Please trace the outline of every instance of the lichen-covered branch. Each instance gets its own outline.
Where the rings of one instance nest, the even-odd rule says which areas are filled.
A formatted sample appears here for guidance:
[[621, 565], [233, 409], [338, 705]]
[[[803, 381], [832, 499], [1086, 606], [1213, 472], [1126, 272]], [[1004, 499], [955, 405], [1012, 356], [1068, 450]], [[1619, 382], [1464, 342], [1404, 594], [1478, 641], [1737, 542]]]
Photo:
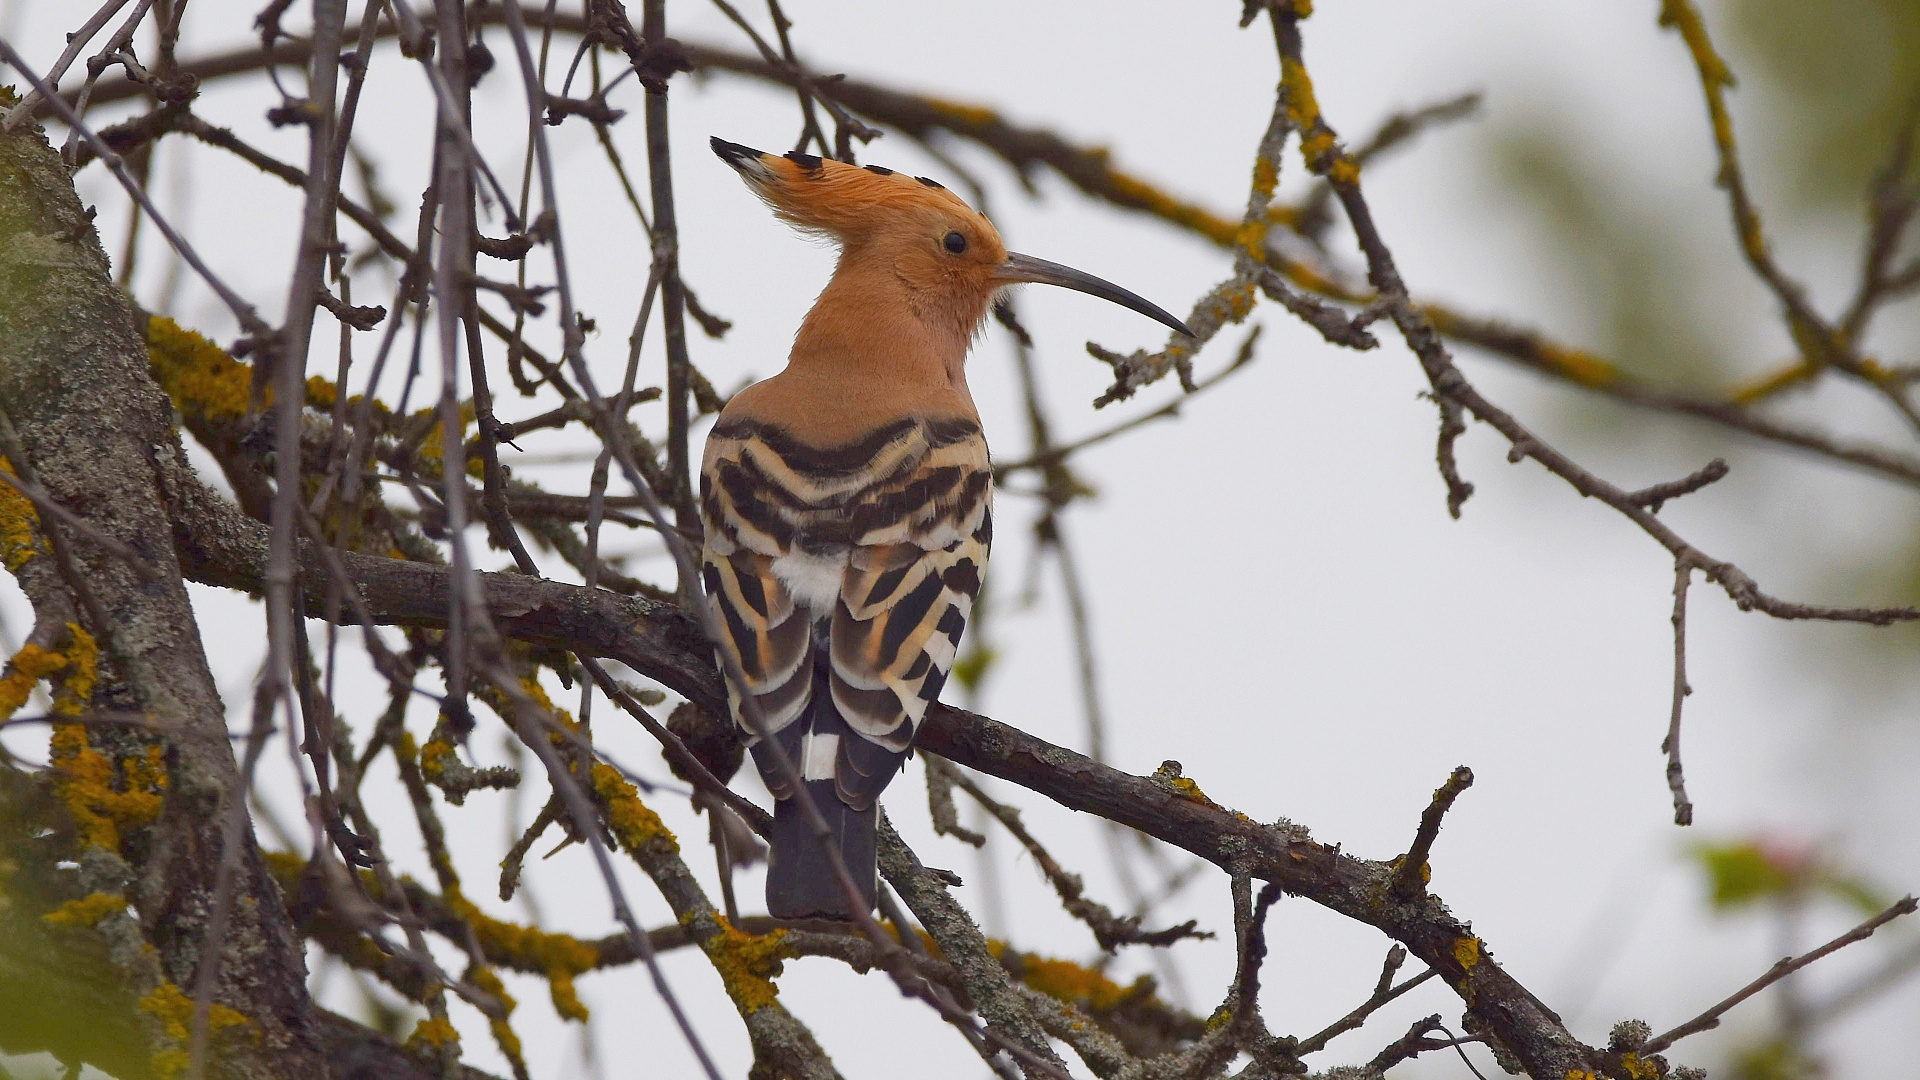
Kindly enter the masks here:
[[[20, 442], [21, 461], [53, 500], [138, 554], [161, 578], [145, 584], [123, 560], [82, 543], [72, 546], [70, 575], [55, 564], [39, 517], [10, 500], [6, 565], [36, 609], [35, 645], [47, 654], [38, 671], [55, 681], [57, 710], [71, 715], [94, 708], [144, 713], [164, 723], [167, 735], [140, 726], [56, 725], [51, 781], [74, 826], [74, 854], [88, 870], [74, 883], [89, 893], [118, 897], [140, 917], [112, 916], [124, 945], [118, 976], [159, 1022], [149, 1030], [152, 1056], [183, 1061], [192, 1002], [183, 992], [207, 958], [206, 919], [222, 849], [223, 807], [238, 775], [220, 703], [174, 549], [166, 492], [190, 472], [173, 428], [169, 403], [148, 375], [146, 350], [130, 303], [108, 276], [106, 259], [64, 167], [37, 127], [27, 123], [0, 137], [0, 320], [0, 395]], [[217, 989], [216, 1050], [229, 1067], [245, 1074], [319, 1078], [328, 1075], [319, 1029], [306, 990], [300, 945], [279, 902], [251, 837], [240, 857], [240, 896], [223, 945], [227, 955]], [[76, 585], [98, 600], [98, 614], [81, 613]]]

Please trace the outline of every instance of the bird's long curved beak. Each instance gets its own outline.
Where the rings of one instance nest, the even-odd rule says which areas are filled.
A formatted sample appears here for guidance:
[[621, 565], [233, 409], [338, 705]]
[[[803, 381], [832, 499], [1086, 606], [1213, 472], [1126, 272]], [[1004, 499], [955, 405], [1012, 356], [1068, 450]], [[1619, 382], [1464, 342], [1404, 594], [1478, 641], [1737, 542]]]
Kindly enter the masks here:
[[1099, 297], [1138, 312], [1190, 337], [1194, 336], [1191, 330], [1179, 319], [1137, 294], [1096, 276], [1056, 263], [1017, 253], [1009, 253], [1007, 260], [998, 267], [998, 279], [1008, 283], [1027, 282], [1055, 285]]

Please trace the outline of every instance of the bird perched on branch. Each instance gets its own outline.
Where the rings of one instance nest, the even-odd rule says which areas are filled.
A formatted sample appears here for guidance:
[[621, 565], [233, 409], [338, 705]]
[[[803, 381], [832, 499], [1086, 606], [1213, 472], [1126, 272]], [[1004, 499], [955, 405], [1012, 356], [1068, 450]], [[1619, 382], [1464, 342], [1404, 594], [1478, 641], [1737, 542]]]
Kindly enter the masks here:
[[[708, 438], [702, 469], [703, 582], [723, 632], [717, 644], [735, 720], [752, 741], [756, 765], [777, 802], [767, 883], [767, 910], [777, 918], [852, 918], [855, 892], [868, 912], [875, 902], [876, 798], [903, 764], [925, 712], [945, 684], [979, 587], [992, 533], [990, 456], [965, 377], [964, 360], [996, 293], [1020, 281], [1059, 285], [1109, 299], [1188, 334], [1182, 322], [1131, 292], [1080, 271], [1007, 251], [992, 224], [935, 181], [798, 153], [776, 156], [715, 138], [711, 146], [783, 220], [841, 246], [837, 270], [800, 327], [785, 370], [734, 395]], [[803, 784], [852, 876], [849, 890], [800, 800]], [[781, 768], [768, 742], [782, 746], [801, 780]]]

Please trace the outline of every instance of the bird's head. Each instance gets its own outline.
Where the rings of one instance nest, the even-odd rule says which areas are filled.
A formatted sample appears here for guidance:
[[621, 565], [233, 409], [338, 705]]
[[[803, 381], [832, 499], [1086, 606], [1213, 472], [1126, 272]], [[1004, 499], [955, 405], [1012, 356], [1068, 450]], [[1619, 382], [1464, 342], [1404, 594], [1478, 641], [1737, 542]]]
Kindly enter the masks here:
[[1023, 282], [1047, 283], [1083, 292], [1123, 305], [1185, 334], [1191, 333], [1180, 320], [1130, 291], [1084, 272], [1007, 250], [991, 222], [937, 182], [871, 165], [863, 167], [795, 152], [780, 157], [714, 137], [712, 147], [780, 217], [805, 232], [826, 236], [842, 246], [842, 271], [855, 266], [903, 285], [909, 304], [919, 317], [958, 328], [968, 338], [981, 324], [995, 294], [1004, 287]]

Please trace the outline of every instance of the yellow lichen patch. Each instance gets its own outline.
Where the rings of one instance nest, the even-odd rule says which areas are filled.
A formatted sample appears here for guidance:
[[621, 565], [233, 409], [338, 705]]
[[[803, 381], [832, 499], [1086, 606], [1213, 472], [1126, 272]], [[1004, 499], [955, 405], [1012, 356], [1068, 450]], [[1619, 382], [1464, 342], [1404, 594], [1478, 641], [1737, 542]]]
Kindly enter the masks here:
[[188, 1052], [182, 1049], [170, 1049], [157, 1052], [152, 1056], [152, 1070], [154, 1075], [162, 1080], [170, 1080], [185, 1073], [191, 1064]]
[[1182, 777], [1172, 777], [1168, 781], [1169, 786], [1182, 797], [1209, 805], [1214, 805], [1211, 799], [1207, 797], [1197, 783], [1190, 778]]
[[[148, 322], [147, 341], [150, 365], [157, 380], [181, 413], [211, 420], [232, 420], [244, 416], [250, 404], [253, 366], [237, 360], [210, 340], [164, 317], [152, 316]], [[338, 391], [329, 380], [315, 375], [307, 381], [307, 404], [319, 408], [332, 407]], [[266, 388], [263, 404], [272, 404], [272, 389]]]
[[449, 1021], [439, 1018], [429, 1018], [419, 1021], [407, 1040], [407, 1046], [417, 1049], [424, 1048], [441, 1049], [449, 1046], [458, 1047], [459, 1037], [457, 1032]]
[[[1523, 359], [1530, 357], [1553, 372], [1579, 385], [1597, 388], [1612, 386], [1621, 380], [1621, 372], [1613, 364], [1589, 352], [1528, 338]], [[1468, 321], [1449, 309], [1433, 305], [1422, 305], [1420, 309], [1437, 331], [1445, 335], [1456, 336], [1468, 330]]]
[[[1218, 287], [1203, 299], [1209, 313], [1222, 323], [1239, 323], [1253, 310], [1257, 296], [1255, 285], [1249, 282], [1223, 291]], [[1167, 356], [1192, 355], [1195, 350], [1191, 344], [1176, 343], [1167, 350]], [[1251, 241], [1257, 245], [1264, 241]]]
[[154, 315], [149, 321], [147, 335], [149, 358], [154, 375], [180, 412], [213, 420], [236, 419], [244, 415], [249, 405], [252, 375], [251, 367], [232, 358], [227, 352], [199, 334], [183, 328], [170, 319]]
[[558, 712], [544, 688], [536, 677], [530, 674], [521, 678], [519, 684], [522, 691], [536, 704], [541, 708], [549, 712]]
[[1139, 993], [1140, 986], [1124, 986], [1096, 970], [1071, 961], [1031, 955], [1021, 955], [1019, 966], [1019, 979], [1024, 985], [1063, 1002], [1073, 1004], [1089, 1012], [1098, 1012], [1113, 1009]]
[[1302, 225], [1302, 213], [1299, 207], [1284, 204], [1270, 206], [1266, 213], [1266, 218], [1269, 223], [1281, 225], [1287, 228], [1296, 230]]
[[455, 749], [452, 743], [444, 738], [437, 737], [430, 740], [419, 749], [419, 765], [422, 775], [430, 782], [437, 783], [441, 780], [449, 760], [454, 759]]
[[[167, 781], [163, 750], [157, 744], [112, 760], [93, 746], [87, 727], [78, 723], [56, 723], [50, 742], [50, 765], [56, 774], [56, 790], [76, 825], [83, 844], [118, 851], [123, 829], [145, 825], [158, 818]], [[39, 668], [59, 676], [54, 701], [54, 713], [70, 716], [82, 714], [88, 706], [98, 677], [98, 647], [92, 636], [76, 624], [68, 623], [71, 645], [58, 655], [59, 665], [42, 656], [34, 661]]]
[[9, 718], [26, 703], [38, 682], [66, 668], [69, 662], [66, 656], [28, 643], [6, 664], [4, 676], [0, 676], [0, 719]]
[[324, 409], [333, 407], [337, 400], [337, 390], [333, 383], [321, 376], [315, 375], [309, 377], [306, 384], [307, 402], [312, 407]]
[[1322, 128], [1305, 137], [1301, 144], [1301, 151], [1311, 169], [1316, 172], [1324, 172], [1326, 167], [1326, 157], [1336, 149], [1337, 143], [1333, 134]]
[[989, 108], [950, 101], [938, 98], [929, 97], [922, 100], [944, 118], [965, 125], [980, 127], [989, 127], [1002, 123], [998, 114]]
[[1253, 176], [1253, 189], [1261, 195], [1269, 198], [1273, 195], [1278, 183], [1279, 173], [1278, 163], [1263, 156], [1256, 158]]
[[84, 724], [57, 724], [51, 740], [50, 764], [57, 774], [56, 789], [76, 825], [83, 845], [118, 852], [125, 829], [138, 828], [158, 819], [167, 782], [162, 748], [149, 745], [141, 755], [127, 755], [115, 761], [93, 747]]
[[785, 960], [793, 955], [784, 942], [786, 931], [778, 928], [765, 935], [749, 935], [735, 928], [722, 915], [713, 916], [721, 931], [710, 936], [699, 944], [722, 979], [725, 989], [741, 1014], [747, 1016], [773, 1004], [779, 993], [773, 980], [782, 974]]
[[1543, 342], [1537, 346], [1538, 355], [1557, 371], [1575, 383], [1591, 387], [1605, 387], [1613, 384], [1619, 380], [1619, 369], [1590, 353]]
[[1347, 289], [1337, 282], [1320, 273], [1308, 264], [1271, 255], [1269, 262], [1285, 275], [1289, 282], [1316, 294], [1351, 303], [1366, 303], [1376, 299], [1374, 294]]
[[1208, 1032], [1215, 1032], [1227, 1026], [1233, 1022], [1233, 1011], [1223, 1006], [1215, 1010], [1207, 1019], [1205, 1027]]
[[97, 892], [67, 902], [41, 918], [50, 925], [68, 928], [90, 928], [109, 915], [126, 910], [128, 905], [124, 897], [102, 892]]
[[[0, 563], [10, 572], [16, 571], [41, 550], [36, 538], [37, 514], [30, 500], [10, 484], [0, 481]], [[15, 475], [11, 464], [4, 456], [0, 456], [0, 470], [11, 476]]]
[[[194, 1000], [172, 981], [163, 981], [158, 987], [137, 1002], [139, 1009], [160, 1018], [168, 1036], [181, 1041], [188, 1040], [194, 1011]], [[241, 1025], [251, 1025], [252, 1021], [236, 1010], [214, 1001], [210, 1004], [209, 1029], [215, 1032]]]
[[1752, 405], [1783, 390], [1815, 378], [1824, 370], [1824, 365], [1808, 360], [1787, 367], [1759, 378], [1735, 390], [1731, 398], [1738, 405]]
[[1286, 94], [1288, 117], [1301, 134], [1300, 153], [1308, 169], [1317, 174], [1328, 174], [1335, 183], [1351, 184], [1358, 180], [1359, 166], [1342, 151], [1334, 134], [1323, 122], [1311, 78], [1306, 68], [1295, 60], [1282, 56], [1282, 81]]
[[589, 1012], [577, 996], [574, 980], [576, 975], [593, 970], [601, 959], [596, 947], [571, 936], [495, 919], [485, 914], [462, 896], [448, 897], [450, 905], [474, 931], [484, 953], [492, 960], [518, 969], [544, 972], [549, 982], [554, 1008], [562, 1018], [585, 1021]]
[[489, 1017], [489, 1029], [502, 1053], [514, 1063], [516, 1073], [523, 1073], [525, 1069], [522, 1042], [506, 1020], [517, 1007], [517, 1002], [507, 991], [496, 973], [482, 965], [469, 968], [466, 974], [467, 981], [499, 999], [504, 1015], [498, 1018]]
[[1622, 1068], [1632, 1080], [1659, 1080], [1662, 1074], [1658, 1066], [1641, 1058], [1638, 1054], [1627, 1052], [1622, 1055], [1620, 1062]]
[[277, 851], [264, 851], [262, 855], [270, 874], [285, 892], [291, 895], [294, 888], [305, 871], [307, 863], [305, 858], [293, 852]]
[[1480, 939], [1473, 936], [1457, 938], [1452, 947], [1453, 956], [1464, 972], [1471, 972], [1480, 960]]
[[1303, 133], [1302, 152], [1310, 168], [1315, 165], [1315, 155], [1310, 152], [1309, 143], [1313, 136], [1312, 130], [1320, 121], [1321, 115], [1311, 77], [1303, 65], [1289, 58], [1282, 58], [1282, 83], [1287, 95], [1287, 113], [1295, 128]]
[[[1424, 862], [1420, 865], [1418, 873], [1422, 884], [1431, 884], [1431, 864]], [[1389, 866], [1397, 873], [1405, 864], [1405, 855], [1395, 858]]]
[[1239, 230], [1238, 223], [1219, 216], [1199, 206], [1184, 202], [1129, 174], [1108, 168], [1106, 174], [1111, 200], [1121, 205], [1132, 207], [1205, 236], [1220, 246], [1228, 246], [1234, 242]]
[[[444, 454], [444, 424], [436, 420], [426, 437], [420, 442], [416, 455], [429, 471], [439, 467]], [[477, 414], [471, 402], [462, 402], [459, 409], [461, 425], [460, 430], [463, 439], [466, 430], [473, 422]], [[468, 462], [470, 470], [478, 461], [474, 459]], [[437, 410], [431, 410], [437, 416]]]
[[[195, 1002], [172, 981], [163, 981], [157, 988], [138, 1001], [139, 1010], [158, 1017], [168, 1038], [183, 1045], [190, 1039]], [[183, 1073], [189, 1065], [188, 1052], [176, 1047], [155, 1052], [152, 1059], [153, 1073], [163, 1080], [168, 1080]], [[238, 1026], [252, 1027], [252, 1021], [243, 1014], [227, 1006], [214, 1002], [209, 1005], [208, 1030], [213, 1033]]]
[[547, 972], [551, 1000], [557, 1014], [563, 1018], [583, 1022], [589, 1019], [591, 1013], [579, 998], [573, 974], [555, 967]]
[[1243, 223], [1237, 234], [1236, 243], [1247, 255], [1257, 261], [1264, 260], [1266, 240], [1269, 229], [1268, 222], [1255, 220]]
[[63, 654], [66, 661], [59, 680], [60, 685], [54, 696], [54, 711], [63, 715], [79, 715], [88, 707], [98, 676], [98, 647], [94, 638], [76, 623], [68, 622], [67, 628], [71, 637], [71, 643]]
[[1565, 1075], [1564, 1080], [1600, 1080], [1602, 1079], [1592, 1072], [1585, 1070], [1568, 1070]]
[[645, 857], [655, 845], [663, 845], [666, 852], [678, 854], [679, 849], [677, 839], [656, 814], [640, 800], [637, 789], [608, 764], [596, 763], [592, 768], [593, 788], [607, 806], [610, 828], [625, 850], [637, 857]]

